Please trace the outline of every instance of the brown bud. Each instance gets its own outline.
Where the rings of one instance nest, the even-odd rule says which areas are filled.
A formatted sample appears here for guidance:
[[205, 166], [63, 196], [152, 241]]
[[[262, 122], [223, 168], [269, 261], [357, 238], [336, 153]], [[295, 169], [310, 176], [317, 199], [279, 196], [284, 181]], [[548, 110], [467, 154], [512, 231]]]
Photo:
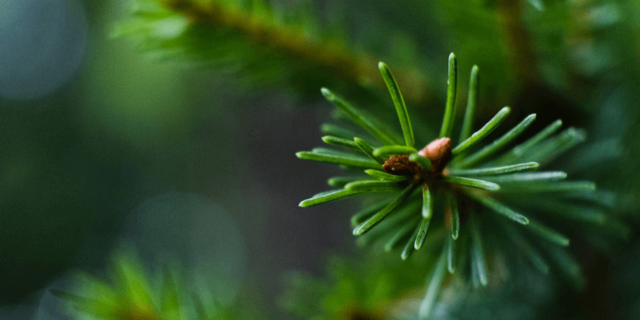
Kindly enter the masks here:
[[419, 154], [425, 157], [429, 158], [432, 164], [431, 172], [437, 173], [442, 171], [450, 159], [451, 157], [451, 139], [446, 137], [444, 138], [437, 139], [428, 144], [426, 147], [419, 151]]
[[397, 175], [414, 175], [420, 171], [420, 167], [417, 163], [410, 161], [408, 155], [396, 155], [391, 157], [383, 164], [383, 168], [386, 173]]

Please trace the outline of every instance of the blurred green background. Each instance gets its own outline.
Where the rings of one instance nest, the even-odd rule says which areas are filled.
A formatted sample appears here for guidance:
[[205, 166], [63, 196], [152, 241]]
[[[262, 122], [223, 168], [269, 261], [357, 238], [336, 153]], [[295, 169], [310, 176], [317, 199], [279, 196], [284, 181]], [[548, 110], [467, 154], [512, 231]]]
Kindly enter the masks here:
[[[296, 151], [317, 141], [319, 118], [327, 118], [327, 108], [299, 108], [292, 99], [279, 92], [246, 95], [238, 80], [206, 69], [194, 69], [179, 63], [154, 61], [143, 55], [127, 39], [109, 39], [111, 25], [126, 16], [128, 4], [118, 1], [85, 1], [84, 6], [88, 27], [83, 61], [74, 76], [54, 92], [41, 97], [20, 100], [1, 98], [2, 156], [3, 180], [2, 184], [0, 250], [0, 302], [15, 305], [69, 269], [101, 269], [120, 241], [129, 242], [122, 234], [140, 206], [149, 199], [169, 193], [182, 193], [189, 197], [204, 197], [221, 208], [239, 231], [242, 243], [236, 245], [229, 238], [217, 246], [241, 246], [243, 274], [262, 294], [275, 296], [283, 284], [281, 274], [285, 269], [321, 269], [325, 250], [350, 244], [347, 224], [335, 222], [336, 213], [300, 212], [297, 205], [300, 199], [322, 187], [324, 181], [300, 175], [308, 169], [293, 156]], [[187, 210], [176, 205], [174, 212], [158, 212], [158, 220], [164, 215], [179, 218]], [[193, 236], [194, 230], [173, 233], [175, 243]], [[211, 248], [203, 247], [199, 253], [211, 257]], [[217, 257], [220, 264], [237, 253]]]

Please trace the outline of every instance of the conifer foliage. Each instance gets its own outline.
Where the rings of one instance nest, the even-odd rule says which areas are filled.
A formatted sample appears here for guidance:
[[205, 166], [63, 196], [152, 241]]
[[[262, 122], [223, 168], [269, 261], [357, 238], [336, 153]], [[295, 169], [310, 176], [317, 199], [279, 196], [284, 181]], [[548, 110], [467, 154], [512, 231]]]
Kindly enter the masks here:
[[[477, 103], [479, 70], [477, 66], [472, 67], [467, 106], [460, 134], [454, 144], [457, 78], [457, 61], [453, 52], [449, 58], [448, 91], [444, 116], [439, 137], [415, 137], [407, 108], [399, 87], [388, 66], [381, 62], [379, 68], [398, 116], [402, 134], [328, 89], [322, 88], [322, 94], [352, 122], [363, 130], [352, 136], [344, 130], [327, 130], [322, 140], [327, 144], [341, 149], [318, 148], [297, 153], [297, 158], [337, 164], [349, 171], [362, 173], [330, 178], [328, 184], [336, 188], [315, 195], [301, 202], [302, 208], [361, 195], [376, 196], [377, 201], [373, 201], [352, 217], [353, 233], [365, 244], [381, 240], [386, 251], [398, 251], [402, 260], [408, 259], [414, 252], [424, 248], [427, 238], [434, 238], [428, 249], [441, 252], [430, 273], [425, 295], [419, 310], [420, 317], [427, 318], [431, 314], [441, 286], [447, 274], [467, 279], [476, 286], [486, 286], [490, 283], [493, 259], [515, 259], [510, 252], [526, 257], [540, 272], [547, 273], [552, 270], [566, 276], [576, 288], [582, 287], [584, 281], [578, 264], [567, 250], [570, 240], [561, 230], [574, 233], [584, 226], [606, 233], [612, 231], [626, 237], [630, 230], [620, 221], [589, 203], [581, 203], [575, 199], [595, 199], [596, 185], [589, 181], [569, 181], [565, 172], [540, 170], [546, 165], [585, 139], [585, 132], [572, 127], [558, 133], [563, 121], [557, 120], [528, 139], [518, 143], [518, 139], [536, 119], [536, 114], [531, 114], [500, 136], [491, 135], [510, 114], [510, 107], [501, 108], [491, 120], [478, 129], [474, 125], [474, 113]], [[418, 147], [416, 141], [432, 141], [422, 148]], [[481, 144], [493, 136], [493, 141]]]

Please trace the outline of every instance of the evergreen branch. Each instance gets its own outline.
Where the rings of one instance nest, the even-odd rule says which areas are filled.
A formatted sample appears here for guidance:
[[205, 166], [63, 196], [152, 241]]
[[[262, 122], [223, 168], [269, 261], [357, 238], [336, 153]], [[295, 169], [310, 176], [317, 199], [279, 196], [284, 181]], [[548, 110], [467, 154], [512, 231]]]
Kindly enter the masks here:
[[[585, 135], [582, 131], [571, 128], [551, 138], [561, 125], [561, 121], [556, 121], [530, 139], [491, 161], [490, 157], [500, 152], [518, 137], [535, 120], [535, 114], [530, 115], [506, 133], [474, 154], [468, 156], [465, 151], [490, 134], [511, 112], [506, 106], [478, 131], [469, 136], [470, 128], [466, 128], [460, 137], [468, 137], [452, 150], [450, 137], [435, 139], [421, 150], [393, 141], [384, 141], [379, 148], [360, 147], [360, 152], [369, 157], [390, 158], [382, 165], [364, 172], [377, 180], [357, 180], [344, 185], [345, 189], [367, 193], [395, 191], [398, 197], [380, 202], [375, 206], [360, 212], [353, 217], [354, 235], [365, 235], [358, 239], [358, 244], [367, 244], [385, 238], [385, 250], [401, 249], [400, 255], [403, 260], [427, 244], [442, 245], [441, 259], [432, 271], [432, 279], [428, 286], [428, 293], [421, 305], [422, 315], [428, 315], [436, 298], [439, 284], [446, 268], [452, 274], [470, 259], [471, 282], [476, 286], [486, 286], [488, 282], [487, 258], [497, 254], [506, 256], [507, 249], [495, 244], [494, 238], [487, 237], [494, 242], [483, 243], [483, 235], [490, 231], [480, 227], [489, 218], [483, 213], [491, 211], [509, 239], [508, 244], [512, 246], [542, 272], [547, 273], [551, 267], [568, 270], [571, 257], [563, 257], [566, 253], [549, 248], [553, 253], [538, 251], [548, 243], [566, 247], [570, 240], [559, 232], [546, 226], [541, 222], [531, 220], [515, 210], [525, 210], [533, 215], [546, 214], [545, 220], [555, 220], [557, 224], [570, 228], [576, 223], [607, 235], [613, 233], [623, 239], [629, 235], [630, 229], [624, 222], [614, 217], [607, 219], [602, 210], [583, 205], [577, 206], [567, 200], [596, 198], [595, 183], [587, 181], [559, 181], [567, 178], [567, 173], [560, 171], [526, 172], [538, 169], [541, 165], [533, 160], [548, 162], [583, 140]], [[383, 76], [389, 83], [389, 90], [405, 136], [405, 143], [409, 145], [408, 117], [398, 85], [390, 76], [386, 65], [382, 65]], [[455, 107], [449, 98], [442, 130], [447, 131], [454, 126], [451, 114]], [[475, 108], [477, 91], [472, 90], [465, 121], [469, 122]], [[346, 155], [333, 150], [314, 149], [312, 153], [338, 157]], [[442, 204], [445, 212], [438, 214], [435, 204], [438, 195], [445, 195]], [[388, 129], [370, 128], [360, 125], [378, 137]], [[537, 236], [545, 240], [541, 245], [529, 243], [529, 236]], [[525, 226], [523, 230], [505, 222], [503, 217]], [[606, 197], [602, 200], [589, 200], [591, 204], [613, 202]], [[356, 124], [362, 118], [347, 107]], [[419, 187], [422, 192], [421, 202], [413, 191]], [[472, 73], [472, 88], [478, 76]], [[427, 231], [434, 228], [427, 243]], [[571, 270], [572, 276], [579, 275], [579, 271]], [[478, 166], [488, 160], [492, 165]], [[455, 66], [455, 59], [450, 59], [450, 66]], [[352, 143], [336, 140], [351, 147]], [[443, 239], [434, 237], [446, 234]], [[450, 77], [455, 77], [455, 72], [450, 72]], [[410, 197], [407, 205], [402, 203]]]
[[[347, 83], [384, 88], [385, 84], [379, 77], [374, 66], [376, 60], [370, 55], [355, 49], [336, 37], [331, 38], [319, 34], [316, 19], [308, 14], [303, 16], [302, 24], [290, 24], [279, 21], [277, 14], [265, 1], [254, 1], [250, 7], [238, 1], [198, 0], [137, 0], [150, 6], [160, 7], [149, 13], [141, 11], [135, 21], [117, 25], [113, 32], [115, 36], [131, 36], [142, 35], [147, 43], [155, 41], [158, 49], [182, 50], [207, 59], [217, 58], [221, 64], [231, 65], [236, 59], [242, 65], [261, 65], [266, 69], [270, 68], [263, 60], [251, 61], [254, 50], [263, 50], [266, 55], [270, 55], [293, 62], [300, 66], [296, 71], [308, 70], [307, 74], [319, 80], [327, 78], [327, 73]], [[414, 101], [424, 101], [429, 94], [421, 75], [412, 70], [397, 71], [399, 79], [412, 82], [414, 86], [406, 89], [405, 96]], [[174, 21], [181, 19], [184, 31], [163, 37], [162, 27], [157, 25], [159, 21]], [[248, 52], [234, 57], [240, 47]], [[322, 70], [326, 75], [319, 75], [311, 70]], [[272, 72], [271, 77], [275, 78], [283, 73]]]

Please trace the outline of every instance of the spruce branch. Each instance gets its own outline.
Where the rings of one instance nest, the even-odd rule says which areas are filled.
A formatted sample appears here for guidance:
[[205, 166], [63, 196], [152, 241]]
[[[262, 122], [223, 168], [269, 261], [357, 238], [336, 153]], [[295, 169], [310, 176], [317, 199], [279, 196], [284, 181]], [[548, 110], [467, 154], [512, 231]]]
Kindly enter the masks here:
[[[148, 51], [161, 51], [174, 55], [179, 52], [196, 60], [214, 62], [217, 66], [230, 67], [236, 72], [243, 69], [254, 75], [266, 72], [267, 82], [284, 76], [292, 86], [306, 85], [295, 81], [304, 74], [305, 82], [315, 84], [325, 82], [369, 87], [374, 86], [385, 88], [386, 84], [378, 75], [374, 57], [337, 36], [328, 36], [319, 25], [317, 18], [310, 14], [302, 14], [299, 23], [284, 22], [277, 17], [284, 8], [276, 8], [268, 0], [257, 0], [248, 5], [238, 0], [225, 1], [217, 0], [198, 1], [194, 0], [135, 0], [138, 5], [132, 21], [121, 23], [114, 28], [113, 35], [139, 38]], [[405, 88], [405, 97], [413, 101], [425, 101], [429, 92], [422, 75], [413, 69], [396, 70], [396, 75], [401, 81], [412, 84], [412, 88]], [[183, 26], [172, 34], [165, 34], [166, 24], [171, 22]], [[279, 70], [273, 70], [275, 60], [280, 60]], [[262, 55], [256, 55], [256, 50], [262, 51]], [[292, 69], [291, 63], [298, 67]]]
[[[573, 127], [553, 136], [562, 123], [558, 120], [525, 142], [514, 146], [517, 140], [536, 118], [535, 113], [526, 117], [516, 126], [474, 153], [464, 152], [473, 149], [502, 123], [511, 111], [507, 106], [473, 135], [469, 128], [464, 128], [460, 141], [455, 148], [451, 137], [454, 119], [457, 70], [455, 56], [451, 54], [449, 60], [449, 87], [446, 108], [440, 136], [419, 151], [413, 147], [413, 133], [402, 95], [386, 64], [379, 64], [400, 121], [405, 143], [400, 145], [401, 139], [395, 131], [378, 126], [375, 117], [362, 111], [354, 104], [343, 103], [327, 89], [321, 89], [326, 98], [343, 111], [352, 122], [373, 135], [382, 146], [373, 149], [359, 148], [371, 161], [359, 163], [334, 160], [341, 154], [336, 151], [325, 151], [321, 153], [324, 158], [307, 156], [318, 152], [297, 153], [299, 158], [364, 167], [364, 172], [376, 180], [364, 178], [348, 182], [342, 188], [322, 193], [302, 202], [301, 207], [336, 200], [352, 196], [379, 193], [396, 193], [389, 199], [358, 213], [352, 218], [353, 234], [362, 237], [358, 242], [364, 245], [383, 240], [386, 251], [400, 250], [400, 257], [406, 261], [414, 250], [422, 250], [430, 234], [444, 232], [450, 235], [442, 244], [440, 257], [431, 273], [419, 314], [422, 319], [429, 317], [444, 278], [447, 274], [465, 279], [478, 286], [487, 286], [493, 276], [489, 261], [496, 253], [507, 255], [510, 251], [501, 250], [485, 226], [489, 224], [512, 238], [513, 251], [525, 257], [532, 265], [543, 273], [558, 272], [565, 275], [577, 286], [583, 283], [579, 266], [564, 248], [569, 242], [568, 238], [554, 228], [558, 227], [573, 234], [582, 230], [575, 226], [586, 226], [602, 234], [616, 234], [623, 239], [631, 232], [620, 219], [604, 215], [603, 210], [575, 202], [569, 195], [580, 193], [595, 195], [595, 183], [587, 181], [565, 181], [568, 173], [561, 171], [537, 171], [586, 139], [584, 132]], [[470, 125], [476, 103], [475, 94], [471, 93], [463, 128]], [[332, 145], [353, 150], [353, 144], [331, 140]], [[478, 67], [472, 70], [472, 92], [478, 76]], [[463, 263], [469, 262], [469, 268], [457, 268]], [[470, 255], [460, 257], [460, 252]]]

